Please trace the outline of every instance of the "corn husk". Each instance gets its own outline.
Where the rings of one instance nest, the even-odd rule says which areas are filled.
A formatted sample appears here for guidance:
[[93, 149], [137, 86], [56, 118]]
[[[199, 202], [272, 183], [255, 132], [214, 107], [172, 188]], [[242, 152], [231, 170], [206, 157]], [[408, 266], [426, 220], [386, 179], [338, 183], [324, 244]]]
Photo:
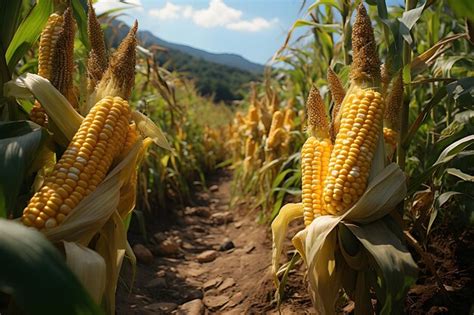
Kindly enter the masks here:
[[48, 116], [55, 124], [59, 130], [55, 130], [54, 132], [60, 140], [60, 144], [67, 146], [68, 142], [78, 130], [83, 118], [79, 113], [77, 113], [67, 99], [46, 79], [38, 75], [27, 73], [11, 81], [5, 83], [4, 88], [5, 96], [15, 97], [22, 99], [30, 99], [34, 96], [41, 104], [47, 104], [43, 106]]
[[106, 286], [106, 275], [105, 277], [106, 265], [104, 259], [96, 252], [86, 247], [76, 243], [63, 241], [66, 258], [66, 263], [89, 293], [96, 303], [100, 303]]

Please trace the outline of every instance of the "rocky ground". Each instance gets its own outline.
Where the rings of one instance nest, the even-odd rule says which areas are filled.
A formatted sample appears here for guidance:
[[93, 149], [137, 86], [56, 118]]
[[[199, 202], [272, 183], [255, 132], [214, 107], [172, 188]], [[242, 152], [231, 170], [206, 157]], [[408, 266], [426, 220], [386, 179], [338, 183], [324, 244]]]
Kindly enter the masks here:
[[[165, 232], [158, 232], [153, 235], [153, 241], [147, 244], [139, 243], [132, 244], [138, 260], [135, 280], [131, 292], [124, 281], [119, 287], [117, 298], [117, 314], [245, 314], [278, 313], [276, 306], [272, 301], [274, 293], [273, 283], [269, 273], [271, 260], [271, 236], [267, 225], [257, 224], [255, 213], [248, 213], [243, 206], [229, 209], [230, 193], [230, 177], [224, 174], [209, 186], [209, 190], [196, 193], [196, 202], [201, 205], [178, 210], [182, 215], [182, 222], [178, 222]], [[290, 281], [287, 303], [281, 309], [286, 314], [303, 314], [305, 309], [310, 309], [310, 301], [302, 282], [302, 275], [297, 275]], [[129, 275], [123, 278], [130, 278], [130, 268], [126, 266], [124, 271]]]

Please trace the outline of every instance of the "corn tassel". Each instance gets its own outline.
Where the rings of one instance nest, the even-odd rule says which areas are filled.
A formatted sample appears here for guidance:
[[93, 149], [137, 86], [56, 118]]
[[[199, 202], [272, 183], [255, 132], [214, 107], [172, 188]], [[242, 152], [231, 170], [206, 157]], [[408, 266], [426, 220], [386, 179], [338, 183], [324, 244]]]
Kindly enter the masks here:
[[109, 66], [97, 86], [95, 100], [97, 101], [109, 95], [119, 96], [124, 99], [129, 99], [134, 83], [134, 79], [136, 59], [136, 44], [137, 46], [136, 34], [138, 27], [136, 20], [134, 24], [127, 35], [121, 43], [115, 53], [111, 58]]
[[73, 60], [74, 48], [75, 22], [71, 8], [67, 8], [63, 15], [63, 25], [58, 37], [53, 53], [53, 61], [51, 71], [51, 82], [61, 94], [65, 96], [73, 107], [77, 109], [78, 104], [73, 85], [74, 58]]
[[390, 157], [395, 149], [399, 141], [399, 137], [398, 133], [400, 129], [400, 110], [403, 100], [403, 90], [404, 92], [402, 74], [400, 73], [395, 79], [392, 86], [391, 90], [387, 97], [387, 106], [386, 110], [384, 114], [384, 127], [383, 131], [384, 137], [385, 142], [389, 145], [389, 151], [392, 151], [387, 155]]
[[334, 106], [332, 110], [332, 121], [330, 129], [331, 138], [334, 139], [337, 134], [339, 130], [340, 120], [340, 108], [344, 99], [346, 93], [338, 77], [334, 71], [328, 66], [327, 75], [328, 86], [334, 101]]
[[88, 37], [90, 42], [91, 48], [89, 55], [87, 66], [88, 74], [87, 89], [89, 95], [92, 94], [98, 82], [101, 80], [104, 73], [106, 71], [108, 62], [103, 32], [92, 5], [92, 1], [88, 0]]

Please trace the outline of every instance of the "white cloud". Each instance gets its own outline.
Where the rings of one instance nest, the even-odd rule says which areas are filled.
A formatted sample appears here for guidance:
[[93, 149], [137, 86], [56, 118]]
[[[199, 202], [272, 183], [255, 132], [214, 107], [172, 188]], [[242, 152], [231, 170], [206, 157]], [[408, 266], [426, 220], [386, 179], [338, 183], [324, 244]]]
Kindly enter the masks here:
[[159, 9], [154, 9], [150, 10], [149, 14], [152, 16], [156, 17], [159, 19], [164, 20], [175, 19], [179, 17], [180, 12], [182, 8], [181, 7], [170, 2], [166, 2], [165, 6], [163, 8]]
[[271, 28], [273, 24], [277, 23], [279, 19], [275, 18], [270, 21], [269, 22], [268, 20], [258, 17], [251, 20], [242, 20], [235, 22], [226, 25], [226, 28], [233, 30], [241, 31], [256, 32], [265, 29]]
[[127, 11], [134, 10], [143, 11], [143, 6], [142, 8], [141, 0], [126, 0], [126, 2], [121, 2], [118, 0], [99, 0], [93, 5], [97, 14], [100, 14], [110, 10], [113, 9], [121, 8], [126, 9], [125, 14]]
[[221, 0], [211, 0], [208, 8], [200, 10], [195, 11], [192, 16], [194, 23], [200, 26], [207, 28], [219, 26], [224, 26], [230, 23], [235, 22], [240, 20], [242, 13], [242, 11], [233, 8], [228, 6]]
[[175, 4], [168, 0], [162, 8], [150, 10], [149, 14], [152, 16], [162, 20], [167, 20], [181, 18], [190, 19], [197, 25], [205, 28], [220, 27], [224, 27], [231, 30], [240, 31], [255, 32], [272, 27], [278, 20], [278, 19], [267, 20], [261, 17], [257, 17], [250, 20], [242, 19], [243, 12], [242, 11], [229, 6], [224, 3], [224, 0], [210, 0], [208, 8], [196, 10], [196, 9], [189, 5], [184, 6]]

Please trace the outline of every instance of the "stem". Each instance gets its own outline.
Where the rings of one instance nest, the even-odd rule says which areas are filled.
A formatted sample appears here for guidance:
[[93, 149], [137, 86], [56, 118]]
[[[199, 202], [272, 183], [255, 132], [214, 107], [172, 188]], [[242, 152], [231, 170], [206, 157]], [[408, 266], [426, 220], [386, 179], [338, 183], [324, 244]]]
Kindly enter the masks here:
[[[400, 135], [400, 139], [405, 139], [406, 135], [408, 131], [409, 117], [409, 107], [411, 96], [411, 86], [408, 82], [404, 82], [406, 87], [401, 112], [401, 120]], [[401, 144], [399, 147], [397, 154], [398, 164], [403, 171], [405, 169], [406, 161], [407, 147], [405, 147]], [[411, 63], [411, 49], [408, 43], [404, 40], [403, 47], [403, 69]], [[405, 7], [405, 11], [408, 11], [416, 7], [417, 0], [406, 0]], [[411, 82], [411, 74], [410, 76], [410, 80]], [[406, 71], [410, 71], [409, 69]]]

